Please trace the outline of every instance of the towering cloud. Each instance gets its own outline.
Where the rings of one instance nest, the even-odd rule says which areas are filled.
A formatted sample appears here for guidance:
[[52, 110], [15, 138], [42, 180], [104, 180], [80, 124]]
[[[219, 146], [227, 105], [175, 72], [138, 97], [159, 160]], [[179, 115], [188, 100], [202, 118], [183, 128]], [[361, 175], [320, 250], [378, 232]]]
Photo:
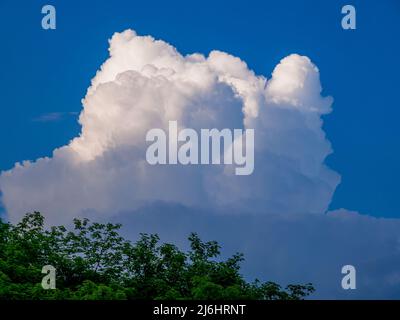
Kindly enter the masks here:
[[[55, 150], [52, 157], [18, 164], [11, 170], [1, 174], [0, 185], [9, 219], [16, 222], [26, 211], [41, 210], [52, 223], [67, 221], [70, 217], [92, 214], [106, 216], [135, 209], [152, 201], [163, 201], [189, 205], [206, 205], [215, 209], [221, 207], [250, 208], [261, 213], [320, 213], [326, 210], [339, 179], [338, 175], [324, 165], [324, 159], [332, 151], [322, 129], [321, 115], [330, 112], [332, 99], [322, 97], [318, 70], [308, 58], [294, 54], [284, 58], [274, 71], [270, 80], [255, 74], [241, 59], [219, 51], [212, 51], [207, 58], [199, 53], [183, 56], [171, 45], [148, 36], [138, 36], [132, 29], [114, 35], [110, 41], [110, 56], [97, 73], [83, 101], [83, 108], [79, 119], [83, 132], [68, 145]], [[150, 166], [145, 159], [147, 144], [145, 138], [147, 131], [153, 128], [167, 129], [169, 120], [175, 120], [181, 128], [231, 128], [255, 128], [255, 167], [252, 176], [239, 177], [234, 174], [232, 166]]]
[[[247, 276], [275, 280], [282, 283], [311, 281], [316, 285], [318, 298], [377, 298], [398, 296], [400, 284], [399, 261], [400, 219], [377, 219], [342, 210], [325, 214], [340, 177], [323, 163], [332, 150], [322, 128], [321, 116], [331, 111], [332, 98], [322, 96], [318, 68], [306, 57], [293, 54], [283, 59], [275, 68], [270, 79], [257, 75], [240, 59], [221, 51], [212, 51], [207, 57], [199, 53], [183, 56], [173, 47], [165, 42], [128, 30], [114, 35], [110, 41], [110, 55], [93, 79], [84, 99], [79, 121], [82, 127], [81, 134], [67, 145], [54, 150], [52, 157], [17, 163], [14, 168], [0, 174], [0, 189], [9, 220], [16, 222], [28, 211], [39, 210], [46, 216], [48, 224], [70, 223], [73, 217], [89, 216], [97, 220], [123, 221], [131, 238], [139, 232], [158, 232], [167, 240], [180, 243], [189, 232], [198, 231], [204, 237], [219, 240], [230, 251], [243, 251], [248, 259], [245, 266]], [[234, 165], [149, 165], [146, 160], [146, 134], [150, 129], [159, 128], [167, 132], [170, 120], [177, 121], [179, 128], [208, 129], [255, 129], [255, 162], [253, 174], [246, 176], [235, 175]], [[357, 291], [344, 291], [340, 286], [341, 266], [353, 263], [359, 275]]]

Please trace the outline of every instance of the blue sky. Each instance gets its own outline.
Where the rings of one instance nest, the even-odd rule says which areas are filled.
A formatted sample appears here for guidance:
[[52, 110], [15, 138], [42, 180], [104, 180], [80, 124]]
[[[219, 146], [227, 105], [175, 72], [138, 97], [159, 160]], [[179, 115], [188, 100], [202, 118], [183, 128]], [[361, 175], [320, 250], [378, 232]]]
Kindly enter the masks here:
[[[400, 217], [400, 207], [398, 182], [400, 178], [400, 139], [398, 85], [400, 46], [398, 39], [400, 28], [400, 4], [396, 1], [350, 1], [357, 9], [357, 31], [343, 30], [340, 26], [342, 1], [268, 1], [232, 2], [204, 1], [194, 4], [172, 1], [148, 2], [140, 1], [52, 1], [57, 10], [57, 30], [43, 31], [40, 26], [42, 1], [27, 1], [22, 4], [8, 0], [1, 0], [0, 34], [2, 39], [0, 84], [2, 89], [0, 128], [0, 170], [9, 169], [15, 162], [50, 155], [53, 149], [66, 143], [80, 132], [75, 112], [80, 112], [82, 99], [96, 71], [107, 56], [107, 39], [116, 31], [133, 28], [140, 34], [149, 34], [168, 41], [184, 53], [199, 52], [207, 54], [211, 49], [219, 49], [240, 57], [258, 74], [269, 76], [280, 59], [291, 53], [308, 55], [320, 70], [323, 93], [334, 96], [333, 113], [327, 116], [324, 127], [335, 151], [327, 160], [328, 164], [342, 175], [342, 181], [335, 194], [330, 208], [344, 207], [375, 216]], [[46, 113], [68, 113], [56, 121], [33, 121]]]

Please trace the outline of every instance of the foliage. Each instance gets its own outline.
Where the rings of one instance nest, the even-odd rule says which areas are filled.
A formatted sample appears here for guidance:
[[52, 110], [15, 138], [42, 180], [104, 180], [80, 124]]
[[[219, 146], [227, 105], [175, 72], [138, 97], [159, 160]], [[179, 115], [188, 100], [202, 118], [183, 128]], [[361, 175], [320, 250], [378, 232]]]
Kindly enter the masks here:
[[[300, 285], [290, 285], [283, 289], [277, 284], [272, 282], [263, 283], [257, 280], [251, 283], [246, 282], [240, 273], [240, 264], [243, 260], [242, 254], [236, 254], [225, 260], [220, 259], [220, 246], [216, 241], [204, 242], [194, 232], [189, 236], [190, 250], [184, 253], [174, 245], [166, 243], [160, 244], [158, 235], [141, 234], [136, 244], [126, 240], [118, 233], [121, 225], [93, 223], [86, 219], [75, 219], [72, 231], [63, 226], [53, 227], [47, 230], [44, 226], [44, 218], [38, 211], [26, 215], [16, 226], [0, 221], [0, 299], [73, 299], [77, 300], [150, 299], [259, 299], [275, 300], [302, 299], [314, 291], [312, 284]], [[41, 268], [46, 265], [53, 265], [57, 270], [57, 288], [53, 290], [44, 290], [41, 285], [43, 276]]]

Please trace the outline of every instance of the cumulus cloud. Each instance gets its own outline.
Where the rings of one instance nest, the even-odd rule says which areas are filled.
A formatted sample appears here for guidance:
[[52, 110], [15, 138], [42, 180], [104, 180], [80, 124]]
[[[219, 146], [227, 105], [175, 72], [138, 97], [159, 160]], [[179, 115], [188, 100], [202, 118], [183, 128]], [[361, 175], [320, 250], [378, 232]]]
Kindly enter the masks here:
[[[322, 125], [321, 115], [330, 112], [331, 97], [322, 97], [318, 68], [306, 57], [293, 54], [283, 59], [276, 67], [270, 80], [255, 74], [241, 59], [220, 51], [213, 51], [206, 57], [199, 53], [183, 56], [166, 42], [147, 36], [138, 36], [132, 29], [114, 35], [110, 41], [110, 55], [95, 76], [85, 98], [79, 120], [82, 127], [82, 133], [67, 145], [55, 150], [52, 157], [39, 159], [33, 162], [26, 161], [1, 174], [0, 181], [3, 203], [11, 220], [16, 221], [27, 211], [34, 209], [43, 211], [51, 222], [67, 221], [73, 216], [90, 214], [113, 215], [121, 211], [132, 210], [152, 201], [164, 201], [190, 205], [207, 205], [211, 207], [251, 207], [263, 213], [318, 213], [326, 211], [340, 176], [324, 165], [324, 160], [331, 151], [330, 143], [326, 140]], [[176, 120], [180, 128], [246, 128], [255, 129], [255, 172], [247, 177], [237, 177], [228, 166], [150, 166], [145, 159], [147, 145], [145, 138], [147, 131], [153, 128], [167, 129], [169, 120]]]
[[[342, 210], [325, 214], [341, 177], [323, 163], [332, 150], [323, 130], [322, 116], [331, 112], [332, 98], [322, 96], [318, 68], [306, 57], [295, 54], [283, 58], [273, 71], [270, 79], [251, 71], [243, 60], [220, 51], [213, 51], [207, 56], [197, 53], [184, 56], [168, 43], [127, 30], [121, 33], [115, 33], [110, 41], [109, 57], [97, 72], [82, 102], [83, 109], [79, 117], [82, 132], [67, 145], [54, 150], [52, 157], [18, 163], [10, 170], [0, 174], [0, 190], [9, 221], [16, 222], [28, 211], [39, 210], [45, 215], [49, 224], [69, 223], [73, 217], [87, 216], [99, 220], [124, 221], [130, 237], [137, 232], [158, 232], [167, 240], [183, 243], [183, 239], [190, 231], [198, 231], [205, 237], [220, 240], [227, 250], [244, 252], [248, 260], [245, 266], [246, 275], [283, 282], [312, 281], [317, 287], [318, 298], [342, 297], [389, 297], [399, 294], [400, 273], [393, 267], [399, 264], [399, 220], [377, 219]], [[177, 120], [179, 128], [208, 129], [255, 129], [255, 165], [253, 175], [237, 177], [231, 165], [149, 165], [145, 158], [147, 146], [146, 133], [153, 128], [167, 129], [169, 120]], [[341, 268], [343, 264], [354, 264], [359, 270], [359, 289], [355, 292], [345, 292], [340, 288]]]

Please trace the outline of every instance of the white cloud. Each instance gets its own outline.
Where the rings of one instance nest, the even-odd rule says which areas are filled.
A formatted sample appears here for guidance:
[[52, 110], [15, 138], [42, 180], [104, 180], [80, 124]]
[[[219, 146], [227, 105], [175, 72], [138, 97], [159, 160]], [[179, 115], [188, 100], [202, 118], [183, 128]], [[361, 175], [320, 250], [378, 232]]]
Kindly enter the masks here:
[[[17, 221], [26, 211], [41, 210], [52, 223], [69, 221], [71, 217], [95, 212], [99, 215], [114, 215], [120, 211], [133, 210], [146, 203], [159, 200], [191, 205], [207, 204], [211, 207], [230, 206], [245, 208], [249, 206], [264, 213], [325, 212], [340, 177], [324, 165], [324, 159], [332, 151], [322, 129], [321, 115], [330, 112], [331, 98], [322, 98], [318, 70], [309, 59], [295, 54], [284, 58], [274, 71], [269, 81], [249, 70], [245, 62], [224, 52], [212, 51], [207, 58], [199, 53], [183, 56], [172, 46], [163, 41], [138, 35], [132, 30], [114, 34], [110, 42], [110, 56], [95, 76], [85, 98], [79, 119], [83, 132], [68, 145], [55, 150], [52, 157], [18, 164], [11, 170], [1, 174], [0, 183], [4, 205], [11, 221]], [[253, 176], [237, 177], [229, 167], [203, 166], [150, 166], [145, 162], [146, 132], [152, 128], [167, 128], [168, 120], [177, 120], [180, 127], [199, 128], [255, 128], [256, 160]]]
[[[166, 42], [138, 35], [132, 30], [114, 34], [110, 42], [110, 56], [97, 73], [83, 101], [83, 109], [79, 118], [83, 132], [67, 145], [55, 150], [52, 157], [17, 163], [14, 168], [0, 174], [0, 189], [9, 220], [16, 222], [28, 211], [39, 210], [45, 215], [49, 224], [70, 223], [73, 217], [89, 216], [97, 220], [125, 220], [131, 234], [148, 231], [161, 233], [168, 240], [178, 240], [192, 231], [197, 230], [209, 237], [221, 240], [225, 248], [243, 251], [249, 262], [245, 265], [247, 274], [281, 282], [313, 281], [320, 297], [346, 297], [339, 287], [341, 274], [337, 274], [343, 264], [354, 264], [360, 267], [361, 290], [354, 293], [353, 297], [383, 297], [397, 294], [400, 275], [394, 266], [399, 265], [399, 220], [377, 219], [343, 211], [325, 214], [340, 177], [323, 163], [332, 150], [322, 128], [321, 116], [331, 111], [332, 98], [322, 96], [318, 69], [308, 58], [294, 54], [283, 59], [276, 67], [270, 79], [257, 75], [241, 59], [219, 51], [213, 51], [206, 57], [199, 53], [183, 56]], [[177, 120], [180, 127], [197, 128], [255, 128], [255, 170], [251, 176], [237, 176], [230, 166], [150, 166], [145, 159], [147, 145], [145, 138], [147, 131], [153, 128], [167, 129], [169, 120]]]

